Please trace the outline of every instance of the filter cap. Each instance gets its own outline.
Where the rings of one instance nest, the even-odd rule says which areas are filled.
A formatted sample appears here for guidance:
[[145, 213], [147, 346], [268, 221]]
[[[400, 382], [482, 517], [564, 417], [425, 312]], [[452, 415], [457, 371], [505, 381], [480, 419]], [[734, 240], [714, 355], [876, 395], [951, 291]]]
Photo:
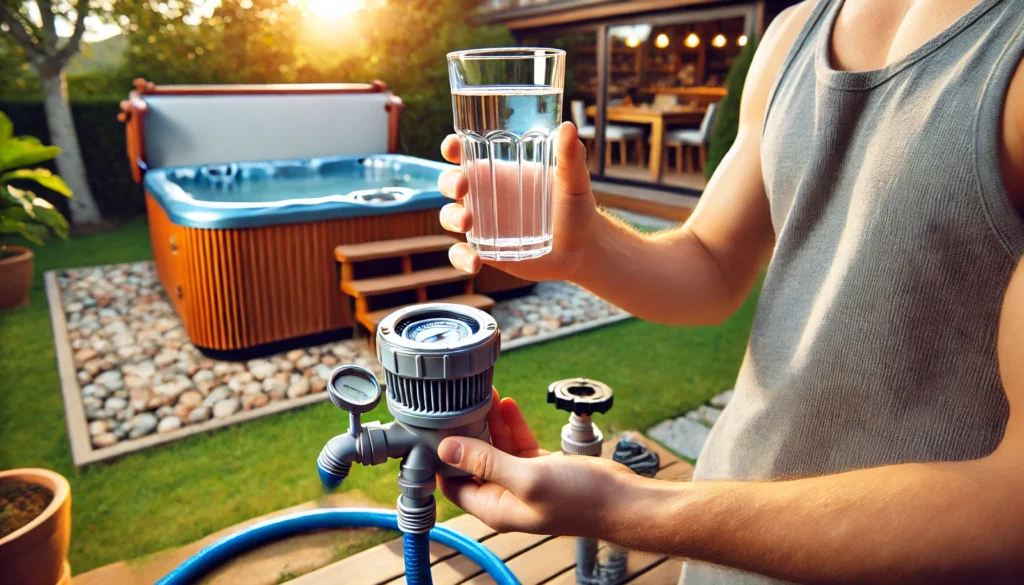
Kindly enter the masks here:
[[613, 392], [609, 386], [601, 382], [585, 378], [571, 378], [554, 382], [548, 387], [547, 402], [555, 404], [556, 408], [579, 415], [588, 415], [607, 412], [613, 406]]
[[383, 367], [393, 374], [407, 378], [439, 380], [449, 380], [476, 375], [492, 367], [500, 354], [500, 336], [495, 319], [485, 312], [471, 307], [449, 303], [428, 303], [397, 310], [383, 319], [377, 330], [377, 357]]

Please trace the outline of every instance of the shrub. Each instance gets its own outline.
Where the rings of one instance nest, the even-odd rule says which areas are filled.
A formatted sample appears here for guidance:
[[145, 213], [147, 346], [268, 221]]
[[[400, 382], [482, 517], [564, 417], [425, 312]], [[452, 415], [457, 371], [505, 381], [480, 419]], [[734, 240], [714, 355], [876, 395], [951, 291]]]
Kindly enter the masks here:
[[718, 116], [710, 138], [707, 162], [704, 171], [706, 176], [709, 180], [735, 140], [738, 130], [740, 102], [746, 77], [756, 49], [757, 41], [752, 35], [748, 43], [734, 60], [730, 68], [726, 83], [727, 93], [720, 103]]
[[9, 236], [18, 235], [37, 245], [44, 245], [53, 235], [66, 240], [69, 230], [68, 222], [51, 204], [27, 189], [42, 187], [70, 198], [72, 193], [61, 178], [45, 168], [27, 168], [53, 159], [62, 151], [59, 147], [42, 145], [39, 140], [30, 136], [14, 136], [12, 121], [0, 111], [0, 258], [6, 253], [4, 242]]

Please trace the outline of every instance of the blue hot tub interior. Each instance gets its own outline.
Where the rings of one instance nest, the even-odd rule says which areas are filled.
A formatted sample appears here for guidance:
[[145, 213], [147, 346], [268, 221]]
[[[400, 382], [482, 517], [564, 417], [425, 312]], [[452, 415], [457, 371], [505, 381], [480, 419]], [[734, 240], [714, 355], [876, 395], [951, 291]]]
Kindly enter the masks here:
[[441, 207], [446, 201], [437, 189], [437, 176], [450, 165], [401, 155], [378, 154], [307, 159], [231, 163], [149, 170], [145, 178], [145, 187], [167, 213], [173, 223], [198, 228], [237, 228], [381, 214]]

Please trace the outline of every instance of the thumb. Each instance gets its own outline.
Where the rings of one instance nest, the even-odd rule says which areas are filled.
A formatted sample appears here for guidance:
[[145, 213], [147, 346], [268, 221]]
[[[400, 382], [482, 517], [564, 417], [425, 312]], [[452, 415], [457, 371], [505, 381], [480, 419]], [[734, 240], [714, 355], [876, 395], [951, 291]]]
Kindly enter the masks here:
[[467, 472], [480, 479], [496, 483], [514, 492], [527, 477], [533, 475], [529, 460], [515, 457], [496, 448], [487, 442], [465, 437], [448, 437], [439, 444], [438, 453], [441, 460], [455, 468]]
[[564, 122], [558, 129], [557, 143], [556, 147], [557, 155], [556, 184], [561, 195], [567, 195], [573, 197], [591, 196], [590, 174], [586, 159], [586, 149], [579, 139], [577, 128], [570, 122]]

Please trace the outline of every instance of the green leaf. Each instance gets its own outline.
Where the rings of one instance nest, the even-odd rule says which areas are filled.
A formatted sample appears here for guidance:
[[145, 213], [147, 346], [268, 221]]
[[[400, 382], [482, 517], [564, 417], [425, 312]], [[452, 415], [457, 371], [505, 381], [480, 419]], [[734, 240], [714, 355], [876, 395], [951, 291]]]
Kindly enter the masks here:
[[9, 185], [4, 185], [0, 184], [0, 193], [5, 201], [10, 204], [20, 206], [29, 217], [34, 217], [33, 201], [35, 198], [35, 194], [29, 191], [21, 190]]
[[61, 178], [50, 171], [42, 168], [34, 169], [22, 169], [8, 172], [0, 176], [0, 183], [6, 183], [17, 179], [33, 181], [42, 186], [68, 197], [72, 197], [72, 192]]
[[35, 142], [21, 138], [12, 138], [0, 142], [0, 171], [19, 168], [40, 163], [54, 158], [62, 151], [58, 146], [44, 146]]
[[9, 118], [4, 112], [0, 112], [0, 140], [7, 140], [13, 136], [13, 124]]
[[33, 226], [24, 222], [15, 220], [5, 216], [0, 216], [0, 234], [9, 234], [20, 235], [31, 242], [38, 245], [45, 245], [46, 241], [45, 239], [47, 234], [46, 229], [39, 230], [40, 226]]
[[35, 206], [35, 219], [41, 225], [46, 227], [58, 237], [62, 239], [67, 239], [69, 232], [69, 224], [62, 214], [46, 201], [38, 197], [34, 202]]

